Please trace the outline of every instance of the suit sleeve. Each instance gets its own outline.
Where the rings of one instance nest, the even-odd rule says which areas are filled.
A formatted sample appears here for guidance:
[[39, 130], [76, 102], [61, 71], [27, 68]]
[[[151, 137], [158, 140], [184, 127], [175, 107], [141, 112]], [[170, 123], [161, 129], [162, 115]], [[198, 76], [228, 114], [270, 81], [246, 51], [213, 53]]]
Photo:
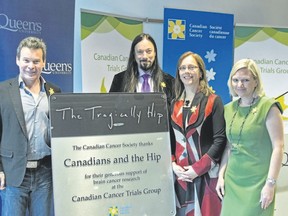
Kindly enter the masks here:
[[196, 173], [200, 176], [208, 172], [212, 168], [214, 167], [216, 163], [220, 163], [221, 157], [226, 145], [226, 135], [225, 128], [224, 111], [224, 107], [220, 98], [218, 96], [215, 100], [211, 114], [206, 118], [207, 124], [203, 125], [203, 133], [201, 137], [201, 146], [203, 146], [202, 150], [204, 153], [200, 160], [193, 164], [192, 166]]

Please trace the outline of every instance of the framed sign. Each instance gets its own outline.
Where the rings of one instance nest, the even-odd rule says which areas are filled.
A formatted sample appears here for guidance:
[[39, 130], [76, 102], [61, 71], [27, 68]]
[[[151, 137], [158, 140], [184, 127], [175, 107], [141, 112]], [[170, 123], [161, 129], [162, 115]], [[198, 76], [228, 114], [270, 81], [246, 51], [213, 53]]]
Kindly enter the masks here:
[[80, 93], [72, 94], [55, 94], [50, 97], [51, 138], [54, 198], [56, 215], [83, 215], [87, 216], [98, 215], [104, 216], [139, 215], [175, 215], [175, 202], [171, 161], [170, 138], [168, 120], [168, 114], [165, 95], [160, 93], [138, 94], [124, 93], [118, 94]]

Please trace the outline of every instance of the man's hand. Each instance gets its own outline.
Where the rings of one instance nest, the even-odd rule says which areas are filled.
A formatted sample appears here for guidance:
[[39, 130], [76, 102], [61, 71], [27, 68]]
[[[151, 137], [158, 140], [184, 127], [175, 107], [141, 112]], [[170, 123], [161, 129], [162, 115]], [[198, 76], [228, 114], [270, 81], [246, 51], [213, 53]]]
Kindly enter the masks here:
[[6, 189], [5, 188], [5, 176], [4, 172], [0, 172], [0, 190]]

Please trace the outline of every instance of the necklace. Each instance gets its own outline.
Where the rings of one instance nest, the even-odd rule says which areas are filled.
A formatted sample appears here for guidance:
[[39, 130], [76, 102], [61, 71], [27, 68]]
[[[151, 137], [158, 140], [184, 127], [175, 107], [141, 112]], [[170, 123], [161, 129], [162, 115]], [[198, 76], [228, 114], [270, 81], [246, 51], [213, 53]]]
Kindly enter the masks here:
[[[236, 145], [234, 142], [232, 145], [232, 151], [234, 150], [235, 153], [239, 153], [239, 147], [240, 149], [239, 143], [241, 139], [243, 128], [246, 121], [251, 111], [253, 105], [256, 98], [254, 96], [253, 99], [251, 103], [250, 104], [249, 109], [247, 113], [244, 118], [243, 122], [241, 123], [240, 130], [238, 135], [238, 139]], [[231, 139], [232, 141], [233, 139], [233, 137], [231, 132], [234, 121], [239, 108], [241, 101], [241, 97], [238, 101], [237, 107], [235, 113], [233, 115], [229, 128], [229, 135]]]

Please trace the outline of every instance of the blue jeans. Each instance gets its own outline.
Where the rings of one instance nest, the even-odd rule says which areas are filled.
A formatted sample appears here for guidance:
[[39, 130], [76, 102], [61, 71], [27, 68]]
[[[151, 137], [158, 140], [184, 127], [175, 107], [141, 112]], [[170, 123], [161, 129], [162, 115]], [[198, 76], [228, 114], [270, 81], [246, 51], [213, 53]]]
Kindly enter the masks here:
[[52, 179], [52, 174], [51, 163], [48, 167], [46, 164], [41, 164], [38, 168], [34, 169], [27, 169], [22, 184], [18, 187], [14, 187], [8, 186], [1, 192], [2, 200], [2, 216], [9, 216], [13, 215], [18, 216], [25, 216], [28, 208], [29, 216], [51, 216], [53, 212], [52, 203], [53, 192]]

